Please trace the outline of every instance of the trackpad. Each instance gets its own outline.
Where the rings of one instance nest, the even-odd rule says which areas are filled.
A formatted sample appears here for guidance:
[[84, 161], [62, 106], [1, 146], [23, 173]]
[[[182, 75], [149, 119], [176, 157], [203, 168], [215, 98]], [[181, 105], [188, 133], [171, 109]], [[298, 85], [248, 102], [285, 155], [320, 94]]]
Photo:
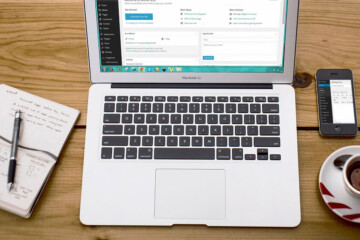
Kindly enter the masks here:
[[224, 219], [226, 211], [226, 193], [225, 170], [204, 170], [164, 169], [157, 169], [156, 172], [155, 209], [155, 218], [166, 219]]

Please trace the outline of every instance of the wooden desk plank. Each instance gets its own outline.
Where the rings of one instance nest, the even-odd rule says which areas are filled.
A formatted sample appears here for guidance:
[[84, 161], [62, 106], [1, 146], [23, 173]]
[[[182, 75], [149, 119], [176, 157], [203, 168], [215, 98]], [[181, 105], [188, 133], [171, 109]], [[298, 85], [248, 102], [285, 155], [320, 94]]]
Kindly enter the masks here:
[[325, 239], [358, 239], [360, 232], [360, 225], [347, 223], [330, 212], [323, 202], [318, 189], [318, 173], [323, 162], [330, 153], [343, 146], [358, 144], [360, 137], [353, 139], [333, 139], [321, 138], [316, 131], [299, 131], [299, 153], [302, 217], [302, 224], [296, 229], [258, 228], [209, 228], [202, 226], [149, 227], [95, 227], [83, 226], [79, 221], [79, 217], [84, 141], [85, 129], [76, 129], [71, 137], [40, 201], [32, 217], [27, 220], [0, 210], [0, 236], [4, 239], [33, 239], [36, 235], [36, 239], [50, 239], [54, 238], [71, 239], [141, 239], [145, 238], [150, 239], [239, 239]]
[[[89, 81], [83, 7], [82, 0], [36, 0], [31, 2], [24, 0], [2, 0], [0, 7], [0, 83], [5, 83], [81, 110], [82, 114], [77, 124], [85, 126], [88, 90], [90, 86]], [[349, 68], [353, 70], [355, 79], [360, 79], [360, 52], [357, 48], [360, 44], [360, 18], [357, 12], [360, 7], [360, 2], [356, 0], [323, 1], [302, 0], [300, 6], [296, 72], [307, 72], [313, 76], [318, 68]], [[317, 112], [314, 83], [308, 89], [296, 89], [298, 123], [298, 127], [318, 127]], [[360, 100], [360, 81], [356, 80], [356, 97]], [[360, 112], [360, 104], [358, 104], [358, 112]]]

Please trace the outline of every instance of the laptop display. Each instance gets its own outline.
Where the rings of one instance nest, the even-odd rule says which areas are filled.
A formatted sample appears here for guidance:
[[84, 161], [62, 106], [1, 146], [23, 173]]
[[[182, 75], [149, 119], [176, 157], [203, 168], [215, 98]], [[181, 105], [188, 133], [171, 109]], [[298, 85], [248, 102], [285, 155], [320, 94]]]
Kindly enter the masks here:
[[284, 73], [285, 36], [287, 0], [267, 0], [245, 1], [223, 0], [220, 5], [218, 1], [196, 0], [95, 0], [96, 8], [97, 28], [99, 48], [100, 72], [106, 73], [117, 72], [140, 73], [138, 72], [151, 73], [191, 72], [198, 73], [226, 72], [233, 73]]

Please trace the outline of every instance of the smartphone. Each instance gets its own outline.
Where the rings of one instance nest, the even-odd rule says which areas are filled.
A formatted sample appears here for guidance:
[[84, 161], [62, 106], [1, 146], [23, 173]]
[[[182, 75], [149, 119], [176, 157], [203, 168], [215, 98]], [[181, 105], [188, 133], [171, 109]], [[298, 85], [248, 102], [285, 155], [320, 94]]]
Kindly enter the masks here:
[[358, 131], [356, 110], [353, 77], [352, 71], [347, 69], [319, 69], [316, 74], [316, 83], [317, 88], [319, 121], [320, 125], [320, 133], [324, 136], [356, 136]]

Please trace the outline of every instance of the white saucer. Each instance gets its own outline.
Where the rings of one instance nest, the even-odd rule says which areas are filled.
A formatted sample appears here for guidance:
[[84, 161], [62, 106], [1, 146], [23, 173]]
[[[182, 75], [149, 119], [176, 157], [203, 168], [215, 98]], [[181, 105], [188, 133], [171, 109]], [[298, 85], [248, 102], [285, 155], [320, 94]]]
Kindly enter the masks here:
[[332, 153], [324, 162], [320, 171], [319, 178], [319, 185], [320, 191], [324, 200], [327, 205], [335, 214], [344, 219], [348, 221], [356, 223], [360, 223], [360, 198], [356, 197], [351, 194], [345, 189], [344, 184], [342, 178], [342, 171], [336, 167], [333, 163], [336, 158], [342, 155], [349, 154], [351, 155], [360, 154], [360, 146], [349, 146], [340, 149]]

